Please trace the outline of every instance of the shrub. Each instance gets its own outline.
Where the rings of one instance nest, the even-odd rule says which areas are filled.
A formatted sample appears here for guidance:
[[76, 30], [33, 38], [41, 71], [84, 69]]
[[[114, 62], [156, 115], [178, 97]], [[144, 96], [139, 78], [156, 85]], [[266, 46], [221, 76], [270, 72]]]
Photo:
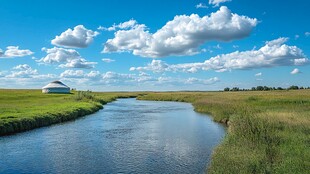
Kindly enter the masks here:
[[92, 92], [88, 90], [89, 91], [77, 91], [76, 96], [75, 94], [74, 99], [78, 101], [83, 100], [88, 100], [97, 101], [96, 97], [95, 96]]

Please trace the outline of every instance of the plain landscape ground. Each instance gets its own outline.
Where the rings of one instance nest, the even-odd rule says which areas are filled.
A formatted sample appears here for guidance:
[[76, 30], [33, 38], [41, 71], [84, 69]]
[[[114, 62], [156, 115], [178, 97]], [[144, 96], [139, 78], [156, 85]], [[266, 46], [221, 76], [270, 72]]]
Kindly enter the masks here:
[[206, 113], [210, 114], [216, 121], [228, 125], [228, 132], [222, 143], [216, 148], [213, 154], [210, 166], [207, 169], [209, 173], [307, 173], [310, 169], [310, 90], [259, 91], [225, 92], [162, 92], [108, 93], [74, 92], [71, 94], [42, 94], [40, 90], [3, 90], [0, 90], [0, 135], [4, 135], [12, 133], [19, 132], [70, 120], [95, 112], [103, 107], [102, 105], [121, 97], [137, 97], [142, 100], [172, 101], [187, 102], [192, 103], [197, 112]]
[[93, 113], [103, 108], [102, 105], [115, 100], [118, 98], [129, 97], [135, 97], [136, 93], [112, 93], [96, 94], [89, 91], [73, 91], [72, 94], [42, 94], [41, 90], [20, 90], [0, 89], [0, 136], [28, 130], [39, 127], [45, 126], [70, 120]]

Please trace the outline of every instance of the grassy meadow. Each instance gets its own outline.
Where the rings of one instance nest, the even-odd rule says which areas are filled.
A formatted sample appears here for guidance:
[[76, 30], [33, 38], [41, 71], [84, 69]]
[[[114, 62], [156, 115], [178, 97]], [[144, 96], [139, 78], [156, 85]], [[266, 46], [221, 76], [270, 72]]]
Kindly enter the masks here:
[[213, 154], [210, 166], [208, 168], [208, 173], [305, 173], [309, 173], [310, 169], [310, 90], [287, 90], [283, 91], [264, 91], [220, 92], [190, 92], [150, 93], [137, 98], [144, 100], [172, 101], [187, 102], [192, 103], [197, 112], [206, 113], [210, 114], [216, 122], [221, 122], [228, 125], [228, 133], [224, 140], [215, 150]]
[[206, 113], [210, 114], [216, 122], [220, 122], [228, 126], [228, 133], [221, 144], [214, 150], [210, 166], [207, 169], [209, 173], [309, 173], [310, 167], [310, 90], [259, 91], [225, 92], [157, 92], [135, 93], [108, 93], [82, 92], [76, 91], [71, 94], [42, 94], [40, 90], [14, 90], [0, 89], [0, 136], [58, 123], [74, 119], [97, 111], [104, 107], [101, 106], [118, 98], [137, 97], [142, 100], [172, 101], [187, 102], [192, 103], [197, 112]]
[[20, 90], [0, 89], [0, 136], [28, 130], [39, 127], [45, 126], [70, 120], [89, 114], [93, 113], [104, 107], [102, 105], [121, 97], [133, 97], [137, 95], [136, 93], [97, 93], [76, 91], [71, 94], [42, 94], [41, 90]]

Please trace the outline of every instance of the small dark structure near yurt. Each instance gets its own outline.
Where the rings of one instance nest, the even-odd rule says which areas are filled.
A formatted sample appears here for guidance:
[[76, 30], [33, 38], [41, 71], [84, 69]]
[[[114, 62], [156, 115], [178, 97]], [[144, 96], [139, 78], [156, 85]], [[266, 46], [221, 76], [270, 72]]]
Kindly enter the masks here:
[[54, 81], [50, 83], [42, 88], [42, 93], [70, 93], [70, 87], [69, 87], [61, 82], [59, 81]]

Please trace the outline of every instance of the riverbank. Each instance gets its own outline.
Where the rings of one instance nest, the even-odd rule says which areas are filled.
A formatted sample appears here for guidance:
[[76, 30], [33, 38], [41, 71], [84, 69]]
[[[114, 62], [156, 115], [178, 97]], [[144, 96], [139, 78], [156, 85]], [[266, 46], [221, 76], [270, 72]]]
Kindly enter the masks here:
[[104, 106], [101, 106], [118, 98], [138, 96], [138, 99], [149, 100], [189, 102], [193, 104], [195, 111], [203, 113], [211, 114], [215, 121], [224, 123], [229, 126], [228, 134], [220, 145], [214, 151], [208, 171], [210, 173], [250, 173], [308, 173], [310, 166], [310, 149], [308, 148], [310, 140], [310, 90], [274, 91], [223, 92], [167, 92], [155, 93], [149, 92], [144, 94], [140, 93], [81, 93], [75, 92], [72, 94], [42, 94], [40, 90], [6, 90], [0, 89], [0, 136], [29, 130], [40, 127], [71, 120], [86, 115], [96, 112]]
[[310, 166], [310, 151], [309, 147], [310, 137], [310, 90], [294, 90], [292, 91], [260, 91], [238, 92], [173, 92], [151, 93], [143, 96], [139, 96], [138, 99], [145, 100], [170, 101], [188, 102], [193, 104], [194, 108], [198, 112], [211, 114], [215, 121], [225, 123], [228, 127], [228, 133], [224, 140], [216, 149], [213, 154], [210, 166], [208, 168], [208, 173], [308, 173]]
[[74, 92], [71, 94], [42, 94], [40, 90], [22, 90], [0, 89], [0, 136], [21, 132], [41, 127], [76, 119], [77, 118], [94, 113], [103, 108], [104, 104], [114, 101], [118, 98], [135, 97], [139, 94], [135, 93], [106, 93]]
[[103, 109], [95, 113], [77, 120], [43, 128], [12, 136], [0, 137], [0, 147], [1, 151], [0, 156], [0, 174], [21, 173], [136, 173], [192, 173], [194, 174], [203, 173], [206, 165], [210, 161], [213, 150], [222, 140], [226, 132], [224, 126], [212, 121], [212, 119], [194, 111], [192, 105], [188, 103], [174, 102], [165, 102], [145, 101], [132, 99], [118, 99], [110, 104], [105, 105]]

